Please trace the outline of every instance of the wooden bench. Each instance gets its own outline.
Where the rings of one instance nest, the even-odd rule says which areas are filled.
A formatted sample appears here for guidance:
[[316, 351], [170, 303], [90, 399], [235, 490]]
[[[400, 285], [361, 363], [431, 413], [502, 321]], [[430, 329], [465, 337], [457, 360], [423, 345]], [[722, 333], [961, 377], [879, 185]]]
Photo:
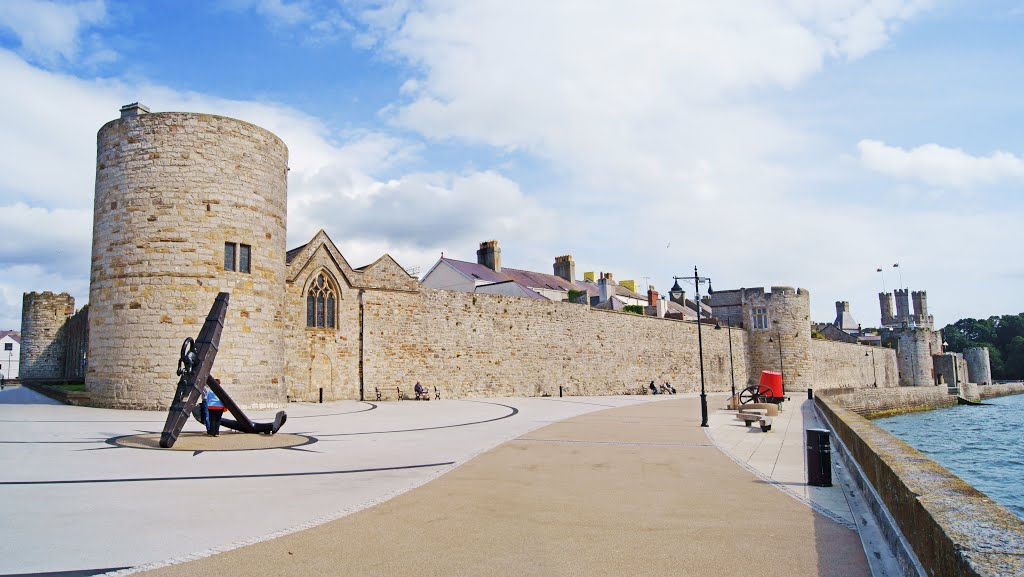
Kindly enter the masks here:
[[756, 422], [763, 432], [767, 432], [771, 430], [772, 422], [772, 417], [766, 415], [764, 409], [753, 409], [749, 412], [738, 412], [734, 419], [744, 421], [745, 425], [749, 427], [754, 425], [752, 424]]

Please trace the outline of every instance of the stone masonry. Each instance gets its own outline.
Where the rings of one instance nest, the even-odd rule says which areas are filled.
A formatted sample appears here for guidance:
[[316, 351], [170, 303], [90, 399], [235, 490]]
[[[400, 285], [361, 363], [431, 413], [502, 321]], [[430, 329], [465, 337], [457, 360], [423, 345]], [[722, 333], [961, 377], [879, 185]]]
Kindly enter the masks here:
[[[152, 113], [132, 104], [98, 133], [92, 269], [88, 318], [88, 363], [85, 379], [89, 404], [108, 407], [162, 409], [168, 406], [175, 387], [175, 371], [182, 339], [196, 335], [218, 291], [230, 292], [230, 304], [213, 373], [244, 408], [277, 407], [290, 400], [371, 399], [375, 389], [411, 391], [415, 382], [440, 389], [444, 398], [514, 395], [557, 395], [560, 385], [567, 394], [615, 394], [638, 391], [651, 381], [672, 383], [680, 392], [700, 389], [696, 322], [604, 311], [573, 303], [426, 289], [387, 254], [367, 266], [354, 269], [322, 230], [307, 244], [286, 252], [287, 149], [280, 139], [260, 127], [229, 118], [193, 113]], [[808, 388], [895, 386], [894, 352], [843, 343], [811, 343], [808, 290], [773, 287], [734, 291], [731, 371], [728, 329], [701, 324], [706, 390], [724, 391], [758, 381], [761, 370], [778, 370], [781, 360], [789, 393]], [[39, 361], [65, 362], [65, 352], [46, 349], [75, 308], [66, 295], [28, 293], [25, 303], [24, 350]], [[751, 322], [755, 309], [765, 313], [764, 324], [756, 329]], [[564, 260], [565, 275], [573, 276], [571, 261]], [[496, 249], [488, 262], [501, 266]]]
[[58, 380], [63, 378], [67, 352], [66, 331], [65, 325], [75, 312], [75, 299], [67, 293], [55, 293], [47, 291], [42, 293], [32, 292], [23, 294], [23, 306], [21, 330], [22, 345], [20, 351], [20, 379], [24, 381], [43, 380]]

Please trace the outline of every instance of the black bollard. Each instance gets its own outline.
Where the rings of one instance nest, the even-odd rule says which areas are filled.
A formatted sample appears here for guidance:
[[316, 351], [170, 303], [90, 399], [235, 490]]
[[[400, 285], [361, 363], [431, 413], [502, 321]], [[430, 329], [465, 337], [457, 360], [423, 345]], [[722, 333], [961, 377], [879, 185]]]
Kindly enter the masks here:
[[813, 390], [812, 388], [808, 388], [807, 391], [807, 396], [808, 400], [813, 400]]
[[806, 441], [807, 483], [812, 486], [827, 487], [832, 487], [830, 438], [828, 429], [807, 429], [806, 434]]
[[323, 387], [319, 388], [319, 402], [322, 403], [323, 403]]
[[559, 388], [559, 396], [560, 398], [563, 397], [563, 386], [560, 385]]

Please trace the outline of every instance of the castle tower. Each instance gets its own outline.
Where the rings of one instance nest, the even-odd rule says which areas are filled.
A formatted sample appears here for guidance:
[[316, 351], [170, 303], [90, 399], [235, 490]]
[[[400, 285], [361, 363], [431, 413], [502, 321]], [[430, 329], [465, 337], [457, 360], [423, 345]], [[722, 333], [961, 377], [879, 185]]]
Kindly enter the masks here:
[[900, 324], [905, 323], [909, 323], [910, 319], [909, 292], [905, 289], [898, 289], [895, 291], [896, 309], [896, 316], [895, 321]]
[[981, 385], [986, 385], [992, 383], [989, 350], [984, 347], [967, 348], [964, 352], [964, 357], [966, 361], [968, 370], [968, 382], [975, 383]]
[[927, 291], [915, 291], [911, 293], [914, 315], [914, 316], [922, 320], [927, 318]]
[[32, 292], [23, 294], [21, 333], [22, 344], [19, 357], [19, 378], [25, 381], [59, 380], [64, 378], [64, 366], [67, 352], [66, 347], [65, 324], [75, 311], [75, 299], [66, 292], [57, 294], [47, 291], [42, 293]]
[[809, 290], [789, 287], [771, 287], [771, 292], [765, 293], [762, 288], [742, 289], [743, 324], [748, 328], [748, 339], [750, 354], [749, 373], [752, 385], [758, 381], [762, 370], [783, 371], [784, 388], [791, 393], [808, 388], [812, 386], [813, 361], [810, 354], [811, 324], [810, 319]]
[[932, 353], [932, 331], [925, 327], [907, 328], [899, 333], [897, 353], [897, 366], [900, 374], [899, 381], [900, 386], [930, 386], [934, 384]]
[[893, 309], [893, 297], [892, 293], [879, 293], [879, 299], [881, 315], [881, 326], [890, 326], [894, 324]]
[[98, 133], [89, 322], [89, 360], [85, 384], [94, 404], [111, 407], [162, 409], [169, 405], [177, 379], [175, 372], [182, 340], [197, 335], [218, 291], [230, 292], [230, 305], [213, 372], [242, 407], [275, 407], [285, 402], [283, 338], [287, 175], [287, 147], [277, 136], [250, 123], [214, 115], [174, 112], [149, 114], [143, 106], [131, 105], [122, 108], [122, 117], [103, 126]]

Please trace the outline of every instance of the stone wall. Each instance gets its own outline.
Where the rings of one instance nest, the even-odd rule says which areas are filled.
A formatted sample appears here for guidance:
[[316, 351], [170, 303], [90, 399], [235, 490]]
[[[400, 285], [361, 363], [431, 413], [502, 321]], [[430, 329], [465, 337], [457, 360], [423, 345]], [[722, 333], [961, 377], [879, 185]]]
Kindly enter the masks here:
[[75, 312], [75, 299], [67, 293], [56, 294], [49, 291], [40, 293], [34, 292], [24, 293], [23, 298], [21, 333], [22, 344], [20, 348], [19, 363], [20, 369], [19, 378], [24, 381], [41, 380], [62, 380], [64, 376], [64, 365], [67, 353], [66, 322]]
[[1003, 383], [984, 386], [979, 386], [979, 396], [983, 399], [1009, 395], [1016, 394], [1024, 394], [1024, 382], [1016, 382], [1012, 383]]
[[[186, 113], [161, 113], [127, 116], [104, 125], [98, 133], [89, 326], [89, 360], [85, 384], [94, 404], [112, 407], [166, 409], [175, 390], [175, 370], [183, 338], [196, 336], [218, 292], [230, 292], [230, 305], [213, 374], [248, 407], [270, 407], [284, 404], [284, 316], [287, 148], [278, 137], [252, 124], [220, 116]], [[225, 243], [251, 247], [250, 273], [242, 272], [237, 251], [233, 270], [225, 270]]]
[[[854, 473], [863, 476], [874, 489], [870, 497], [879, 498], [917, 559], [900, 558], [906, 571], [913, 561], [919, 562], [926, 574], [937, 577], [972, 576], [992, 577], [1024, 574], [1024, 521], [909, 445], [860, 416], [846, 404], [862, 397], [848, 393], [826, 392], [816, 397], [816, 405], [844, 449], [858, 465]], [[894, 399], [899, 389], [880, 389], [867, 391], [875, 396]], [[922, 387], [910, 389], [914, 396], [934, 390]]]
[[[364, 310], [365, 359], [364, 370], [366, 389], [403, 385], [410, 390], [415, 381], [431, 387], [439, 386], [444, 397], [468, 397], [557, 395], [560, 384], [567, 394], [617, 394], [634, 391], [652, 381], [673, 383], [680, 392], [700, 391], [697, 324], [594, 309], [583, 305], [495, 295], [462, 293], [427, 289], [420, 292], [366, 291]], [[730, 387], [728, 330], [702, 325], [706, 390], [727, 391]], [[745, 332], [733, 329], [733, 360], [737, 387], [748, 379]]]
[[895, 352], [891, 349], [812, 339], [809, 347], [810, 355], [813, 361], [813, 374], [811, 387], [818, 389], [876, 387], [898, 387], [898, 375]]
[[905, 387], [870, 389], [864, 389], [853, 391], [832, 391], [828, 393], [829, 398], [837, 399], [847, 409], [869, 419], [896, 415], [911, 412], [929, 410], [957, 405], [957, 396], [949, 394], [945, 386], [934, 387]]
[[64, 330], [66, 356], [62, 371], [64, 379], [80, 382], [84, 381], [87, 364], [88, 340], [88, 318], [89, 306], [87, 305], [67, 320]]

